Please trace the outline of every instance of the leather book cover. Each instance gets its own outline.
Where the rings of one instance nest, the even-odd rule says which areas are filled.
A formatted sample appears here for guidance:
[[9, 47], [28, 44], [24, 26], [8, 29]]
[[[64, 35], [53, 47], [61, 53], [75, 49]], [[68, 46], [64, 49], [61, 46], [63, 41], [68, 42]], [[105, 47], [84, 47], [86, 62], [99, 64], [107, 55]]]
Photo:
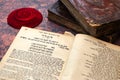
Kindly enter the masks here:
[[95, 36], [99, 36], [103, 35], [110, 34], [117, 31], [120, 27], [120, 1], [118, 0], [61, 0], [63, 3], [68, 9], [71, 13], [77, 20], [80, 24], [82, 24], [86, 31], [87, 30], [91, 35]]
[[57, 2], [53, 4], [51, 8], [48, 9], [48, 19], [58, 24], [62, 25], [75, 31], [75, 32], [84, 33], [88, 33], [83, 29], [82, 29], [81, 25], [77, 22], [75, 18], [71, 15], [67, 9], [61, 2], [61, 1], [58, 0]]
[[[88, 34], [88, 33], [84, 31], [81, 27], [81, 25], [79, 25], [75, 18], [70, 14], [68, 10], [65, 6], [65, 5], [62, 4], [61, 1], [58, 0], [57, 2], [53, 4], [51, 8], [48, 9], [48, 19], [56, 23], [67, 27], [77, 32], [78, 33], [83, 33]], [[110, 42], [111, 42], [111, 43], [115, 41], [119, 35], [118, 31], [117, 33], [116, 31], [115, 33], [104, 35], [97, 37], [98, 38], [105, 41]]]

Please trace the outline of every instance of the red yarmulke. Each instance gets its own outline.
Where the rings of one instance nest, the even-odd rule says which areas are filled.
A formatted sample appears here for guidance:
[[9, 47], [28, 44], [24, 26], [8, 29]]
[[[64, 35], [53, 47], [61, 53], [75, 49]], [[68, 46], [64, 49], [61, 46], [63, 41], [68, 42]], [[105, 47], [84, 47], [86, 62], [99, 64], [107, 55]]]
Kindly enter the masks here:
[[16, 28], [20, 29], [22, 26], [30, 27], [32, 27], [30, 28], [35, 27], [41, 23], [43, 18], [41, 13], [35, 9], [33, 8], [22, 8], [15, 10], [9, 14], [7, 20], [8, 24], [15, 28]]

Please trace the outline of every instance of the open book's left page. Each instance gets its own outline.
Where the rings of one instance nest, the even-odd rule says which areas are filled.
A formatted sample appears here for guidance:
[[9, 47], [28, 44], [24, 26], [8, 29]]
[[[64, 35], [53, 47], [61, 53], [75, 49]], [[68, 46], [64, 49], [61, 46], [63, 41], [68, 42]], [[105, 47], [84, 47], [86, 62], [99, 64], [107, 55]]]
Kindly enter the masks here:
[[67, 61], [69, 54], [70, 49], [71, 51], [72, 42], [73, 44], [74, 37], [69, 35], [65, 35], [39, 30], [23, 27], [22, 27], [15, 39], [8, 50], [5, 56], [4, 56], [0, 65], [0, 80], [60, 80], [62, 72], [63, 71]]

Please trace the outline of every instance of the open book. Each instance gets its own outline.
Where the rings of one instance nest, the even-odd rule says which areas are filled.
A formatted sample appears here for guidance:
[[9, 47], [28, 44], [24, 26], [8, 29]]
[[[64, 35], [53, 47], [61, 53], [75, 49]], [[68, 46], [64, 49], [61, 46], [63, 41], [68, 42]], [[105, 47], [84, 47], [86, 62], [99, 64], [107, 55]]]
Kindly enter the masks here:
[[120, 47], [106, 42], [104, 42], [93, 37], [86, 35], [82, 34], [78, 34], [75, 36], [68, 34], [62, 34], [45, 31], [23, 27], [22, 28], [19, 32], [8, 50], [6, 54], [3, 58], [0, 64], [0, 80], [119, 80], [120, 78]]

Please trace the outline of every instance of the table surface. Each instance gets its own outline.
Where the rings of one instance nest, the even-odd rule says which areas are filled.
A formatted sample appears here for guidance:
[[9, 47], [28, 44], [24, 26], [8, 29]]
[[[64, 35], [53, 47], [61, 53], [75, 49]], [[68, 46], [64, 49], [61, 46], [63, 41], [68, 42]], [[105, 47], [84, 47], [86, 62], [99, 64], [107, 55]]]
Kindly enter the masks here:
[[[52, 4], [53, 4], [58, 0], [0, 0], [0, 59], [2, 59], [2, 58], [8, 49], [10, 45], [14, 39], [19, 30], [19, 29], [12, 28], [11, 26], [7, 24], [7, 18], [9, 13], [16, 9], [25, 7], [29, 7], [34, 8], [38, 10], [42, 13], [43, 17], [43, 20], [41, 24], [34, 28], [50, 31], [60, 33], [64, 33], [64, 31], [69, 31], [73, 32], [73, 31], [67, 28], [56, 24], [48, 20], [47, 15], [48, 17], [48, 8], [52, 6]], [[120, 45], [120, 41], [119, 39], [117, 42], [114, 43]]]

